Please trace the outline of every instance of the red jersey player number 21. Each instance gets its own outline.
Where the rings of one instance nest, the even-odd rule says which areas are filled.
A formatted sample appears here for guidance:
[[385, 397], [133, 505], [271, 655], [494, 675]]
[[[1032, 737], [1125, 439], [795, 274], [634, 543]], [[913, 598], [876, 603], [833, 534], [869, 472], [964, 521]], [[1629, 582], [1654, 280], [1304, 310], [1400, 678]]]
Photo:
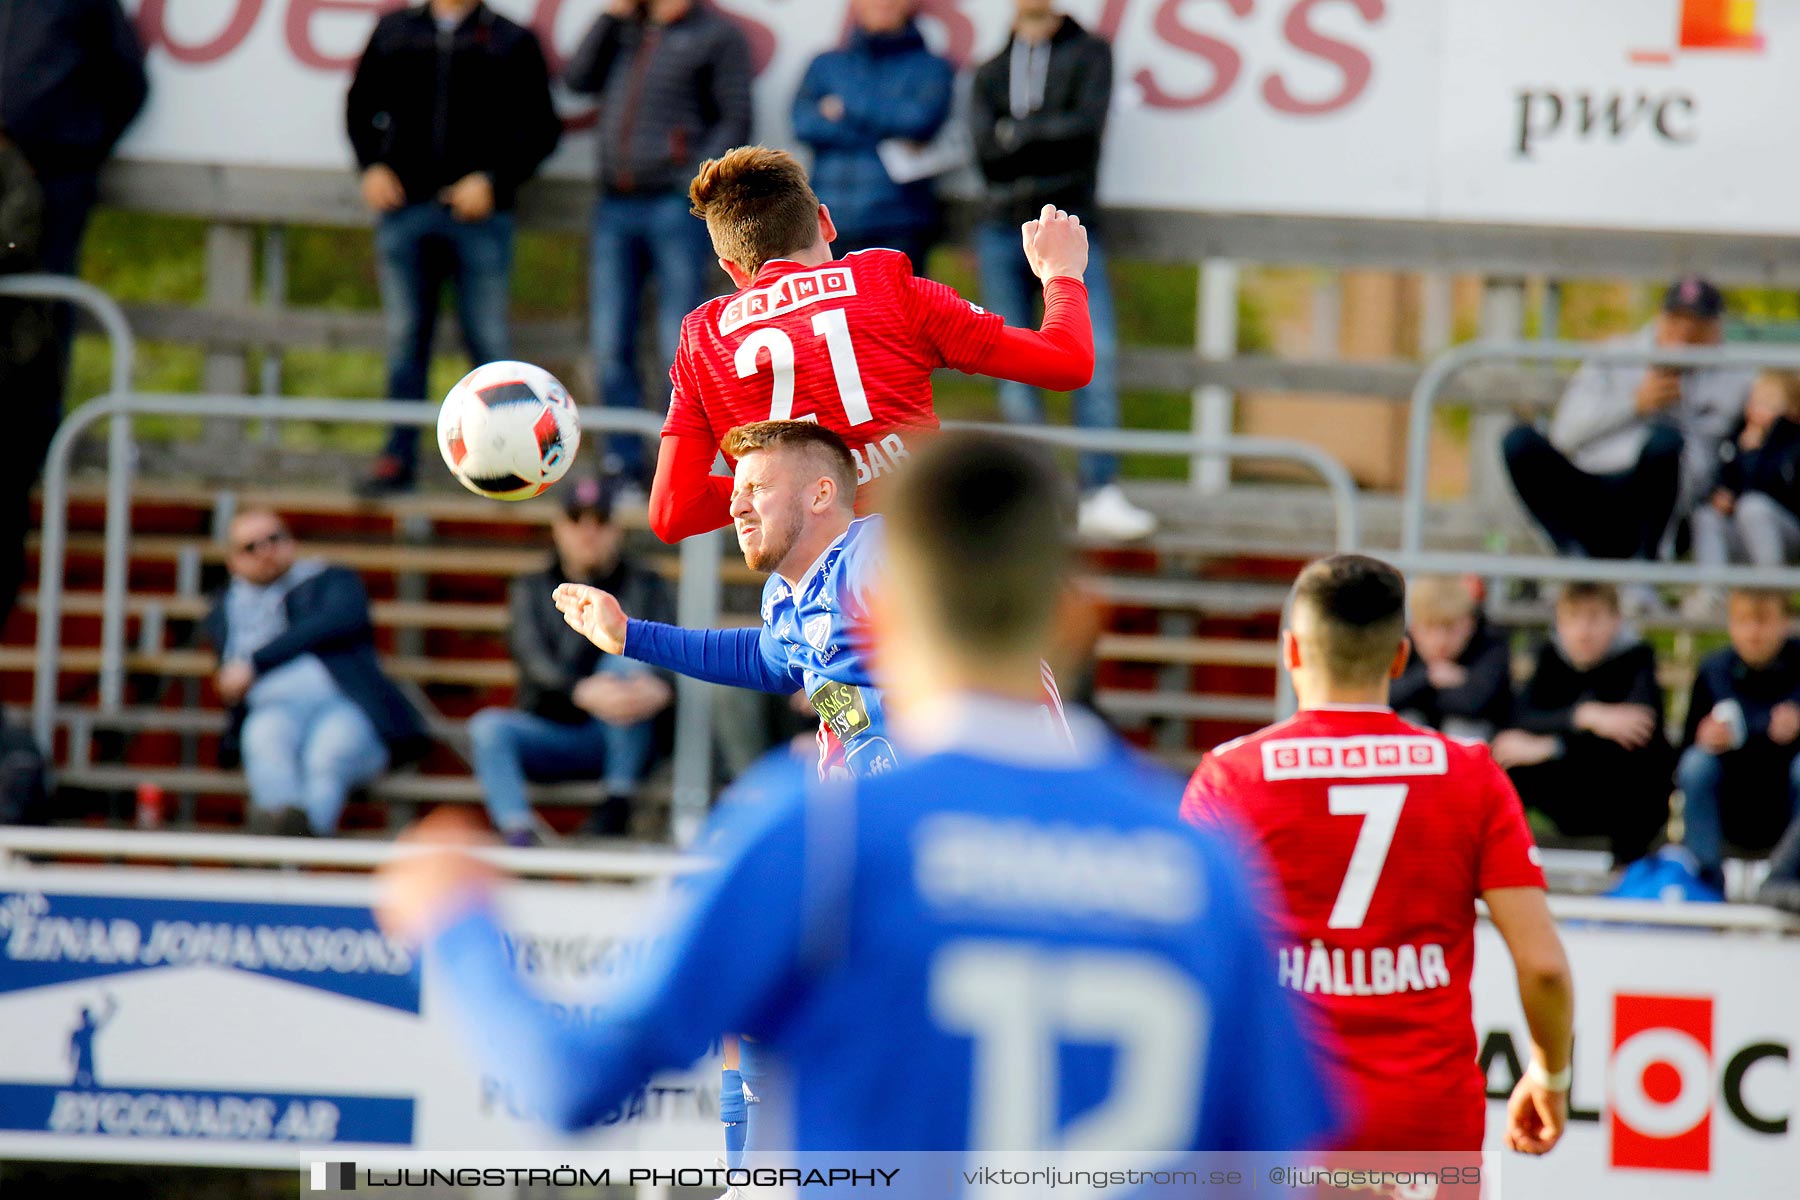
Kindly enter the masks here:
[[1514, 1148], [1539, 1153], [1553, 1145], [1565, 1118], [1570, 1017], [1567, 966], [1543, 897], [1544, 881], [1518, 796], [1484, 745], [1468, 745], [1403, 721], [1384, 705], [1388, 681], [1405, 663], [1405, 590], [1398, 572], [1374, 559], [1347, 554], [1310, 565], [1297, 580], [1283, 650], [1302, 708], [1295, 717], [1209, 753], [1189, 784], [1182, 811], [1193, 821], [1218, 819], [1254, 841], [1281, 891], [1277, 906], [1285, 921], [1272, 969], [1280, 986], [1300, 994], [1324, 1018], [1359, 1118], [1341, 1148], [1362, 1151], [1478, 1151], [1483, 1143], [1486, 1085], [1477, 1065], [1471, 998], [1477, 898], [1484, 899], [1516, 962], [1538, 1068], [1516, 1094], [1507, 1139]]
[[1088, 238], [1078, 218], [1049, 207], [1021, 229], [1021, 251], [1045, 285], [1045, 319], [1040, 330], [1013, 329], [948, 286], [917, 276], [908, 257], [894, 250], [870, 249], [834, 260], [829, 245], [836, 235], [828, 209], [817, 201], [798, 162], [782, 151], [746, 146], [704, 164], [689, 190], [695, 212], [705, 219], [720, 261], [739, 289], [702, 305], [686, 318], [671, 373], [671, 396], [650, 504], [651, 528], [667, 542], [729, 524], [730, 479], [711, 473], [724, 436], [736, 426], [773, 419], [812, 419], [838, 433], [853, 450], [861, 486], [876, 482], [905, 458], [918, 434], [936, 429], [931, 372], [945, 366], [1066, 391], [1089, 380], [1094, 357], [1084, 282]]

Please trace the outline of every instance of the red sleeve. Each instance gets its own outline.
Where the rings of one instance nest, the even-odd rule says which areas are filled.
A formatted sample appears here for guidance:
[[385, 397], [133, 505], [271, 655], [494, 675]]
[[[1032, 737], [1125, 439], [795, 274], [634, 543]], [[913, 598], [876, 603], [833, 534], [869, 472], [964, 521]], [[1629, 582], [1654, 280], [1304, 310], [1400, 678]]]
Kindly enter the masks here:
[[1488, 778], [1483, 791], [1483, 805], [1477, 880], [1478, 891], [1509, 887], [1547, 887], [1520, 799], [1512, 783], [1483, 747], [1473, 749]]
[[1085, 284], [1078, 280], [1057, 276], [1045, 286], [1045, 314], [1042, 329], [1035, 331], [1004, 326], [986, 353], [970, 365], [949, 364], [979, 374], [1016, 381], [1056, 391], [1070, 391], [1090, 383], [1094, 365], [1094, 347]]
[[718, 452], [710, 431], [699, 437], [664, 432], [649, 499], [649, 522], [651, 530], [664, 542], [672, 544], [685, 538], [731, 524], [729, 509], [733, 481], [728, 477], [711, 474]]
[[989, 352], [1005, 326], [1002, 319], [963, 298], [948, 285], [912, 275], [903, 255], [895, 255], [895, 270], [906, 273], [898, 282], [907, 305], [909, 319], [936, 365], [945, 365], [967, 371]]
[[1184, 792], [1180, 808], [1180, 817], [1190, 824], [1203, 827], [1217, 824], [1222, 814], [1217, 799], [1221, 792], [1221, 780], [1216, 760], [1210, 753], [1203, 758], [1190, 779]]
[[712, 440], [714, 436], [692, 367], [687, 325], [684, 323], [676, 354], [670, 370], [671, 393], [663, 431], [664, 436], [691, 437]]

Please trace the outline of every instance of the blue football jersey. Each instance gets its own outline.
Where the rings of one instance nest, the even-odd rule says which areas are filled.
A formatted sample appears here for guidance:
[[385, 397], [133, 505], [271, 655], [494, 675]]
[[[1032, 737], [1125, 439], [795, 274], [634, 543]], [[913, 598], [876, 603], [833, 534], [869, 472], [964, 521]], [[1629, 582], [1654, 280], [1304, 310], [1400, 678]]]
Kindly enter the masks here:
[[761, 646], [765, 659], [798, 680], [825, 727], [843, 747], [843, 765], [850, 774], [867, 777], [892, 768], [898, 758], [887, 732], [881, 692], [874, 684], [870, 656], [871, 641], [867, 596], [879, 579], [883, 518], [871, 515], [852, 522], [796, 586], [776, 574], [766, 581], [762, 601], [763, 632]]
[[964, 731], [991, 744], [914, 754], [883, 776], [837, 783], [757, 773], [758, 801], [725, 805], [713, 845], [722, 863], [697, 884], [689, 911], [608, 1021], [567, 1027], [508, 970], [495, 925], [483, 909], [466, 913], [433, 942], [486, 1063], [567, 1128], [590, 1124], [654, 1071], [690, 1062], [722, 1029], [749, 1033], [782, 1064], [796, 1151], [1109, 1150], [1158, 1164], [1198, 1149], [1280, 1151], [1321, 1144], [1336, 1118], [1292, 998], [1276, 985], [1272, 951], [1238, 845], [1177, 820], [1182, 783], [1103, 732], [1086, 731], [1087, 745], [1025, 764], [1007, 757], [1049, 736], [1036, 706], [968, 701]]

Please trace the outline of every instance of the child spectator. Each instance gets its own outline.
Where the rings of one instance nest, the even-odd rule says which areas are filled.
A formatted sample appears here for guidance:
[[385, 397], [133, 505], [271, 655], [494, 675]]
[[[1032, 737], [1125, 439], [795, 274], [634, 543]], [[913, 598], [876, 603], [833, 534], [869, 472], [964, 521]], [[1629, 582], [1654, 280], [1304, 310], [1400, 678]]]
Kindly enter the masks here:
[[1487, 741], [1509, 720], [1513, 701], [1509, 646], [1488, 627], [1471, 589], [1463, 580], [1440, 575], [1416, 578], [1408, 589], [1409, 631], [1412, 652], [1405, 670], [1389, 691], [1391, 704], [1402, 717], [1461, 739]]
[[1693, 685], [1677, 779], [1684, 797], [1683, 843], [1697, 858], [1703, 879], [1722, 890], [1723, 843], [1726, 837], [1746, 851], [1768, 851], [1780, 839], [1800, 803], [1800, 642], [1793, 639], [1786, 596], [1775, 591], [1733, 590], [1727, 600], [1727, 626], [1730, 643], [1702, 660]]
[[[1800, 558], [1800, 374], [1767, 370], [1757, 377], [1751, 389], [1742, 418], [1732, 436], [1719, 444], [1720, 465], [1709, 503], [1698, 507], [1691, 517], [1695, 560], [1704, 563], [1748, 562], [1761, 566], [1780, 566]], [[1696, 593], [1701, 599], [1695, 602], [1710, 615], [1716, 615], [1723, 599], [1715, 589]]]
[[1493, 755], [1508, 771], [1526, 807], [1536, 809], [1566, 836], [1607, 836], [1616, 866], [1641, 858], [1667, 823], [1671, 756], [1663, 731], [1664, 703], [1651, 647], [1624, 632], [1617, 589], [1607, 584], [1577, 583], [1567, 586], [1556, 601], [1554, 638], [1539, 651], [1533, 674], [1518, 697], [1511, 728], [1494, 738]]

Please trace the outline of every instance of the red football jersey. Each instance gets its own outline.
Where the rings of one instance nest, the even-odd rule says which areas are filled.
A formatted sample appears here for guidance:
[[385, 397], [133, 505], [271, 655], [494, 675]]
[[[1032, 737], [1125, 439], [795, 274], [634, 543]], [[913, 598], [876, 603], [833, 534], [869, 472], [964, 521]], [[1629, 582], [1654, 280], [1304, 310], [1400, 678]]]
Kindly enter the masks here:
[[1478, 1069], [1470, 990], [1474, 960], [1475, 901], [1486, 889], [1545, 885], [1517, 792], [1483, 745], [1466, 745], [1403, 721], [1385, 707], [1312, 709], [1206, 755], [1189, 784], [1181, 809], [1186, 819], [1231, 824], [1257, 843], [1280, 886], [1286, 926], [1275, 964], [1281, 982], [1317, 1004], [1329, 1023], [1346, 1082], [1356, 1090], [1355, 1120], [1345, 1150], [1479, 1150], [1485, 1123], [1485, 1083]]
[[916, 277], [904, 253], [872, 248], [814, 268], [783, 259], [766, 263], [749, 288], [708, 302], [686, 317], [671, 374], [672, 394], [663, 434], [708, 437], [718, 442], [733, 426], [770, 419], [814, 419], [842, 436], [856, 454], [860, 485], [884, 474], [908, 454], [908, 434], [937, 428], [930, 377], [938, 366], [969, 367], [979, 362], [1001, 335], [1002, 319], [961, 298], [952, 287]]

